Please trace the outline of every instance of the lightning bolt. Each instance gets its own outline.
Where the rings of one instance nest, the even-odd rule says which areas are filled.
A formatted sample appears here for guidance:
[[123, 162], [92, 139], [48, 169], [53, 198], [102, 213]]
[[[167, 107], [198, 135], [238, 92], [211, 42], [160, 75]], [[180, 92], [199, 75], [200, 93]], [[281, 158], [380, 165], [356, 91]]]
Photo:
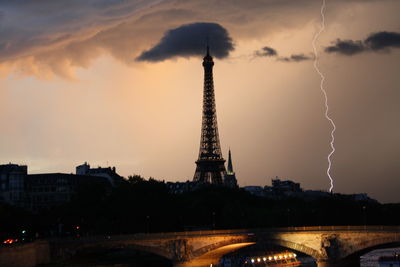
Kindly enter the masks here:
[[334, 122], [329, 115], [328, 95], [323, 85], [324, 85], [325, 77], [321, 72], [318, 67], [318, 54], [315, 43], [318, 39], [320, 35], [325, 29], [325, 19], [324, 12], [326, 4], [326, 0], [322, 0], [322, 5], [320, 10], [321, 22], [319, 31], [315, 35], [312, 41], [312, 45], [314, 53], [314, 60], [313, 65], [316, 71], [319, 75], [321, 79], [320, 82], [320, 89], [324, 95], [325, 105], [325, 117], [330, 123], [332, 127], [331, 134], [331, 140], [330, 144], [331, 150], [327, 157], [328, 165], [326, 173], [330, 181], [330, 185], [329, 192], [332, 192], [334, 186], [333, 183], [333, 179], [330, 173], [332, 165], [331, 157], [335, 151], [335, 145], [334, 147], [335, 138], [334, 134], [336, 130], [336, 126]]

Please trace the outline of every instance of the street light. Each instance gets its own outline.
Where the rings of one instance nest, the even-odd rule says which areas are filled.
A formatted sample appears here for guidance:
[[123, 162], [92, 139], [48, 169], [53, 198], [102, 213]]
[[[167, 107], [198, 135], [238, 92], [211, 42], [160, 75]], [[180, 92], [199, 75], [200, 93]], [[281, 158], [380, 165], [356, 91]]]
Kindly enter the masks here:
[[212, 215], [212, 229], [215, 230], [215, 213], [213, 210]]
[[363, 211], [363, 224], [365, 228], [367, 224], [366, 207], [366, 206], [364, 206], [362, 207]]
[[147, 215], [146, 218], [146, 232], [149, 233], [150, 233], [150, 215]]

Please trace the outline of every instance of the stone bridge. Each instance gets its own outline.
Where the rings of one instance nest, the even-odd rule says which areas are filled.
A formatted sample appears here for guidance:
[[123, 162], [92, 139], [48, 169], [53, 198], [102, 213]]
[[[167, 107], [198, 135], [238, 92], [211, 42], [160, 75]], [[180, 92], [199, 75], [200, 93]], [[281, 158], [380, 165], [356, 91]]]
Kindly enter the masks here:
[[151, 234], [139, 234], [131, 235], [91, 237], [41, 240], [34, 243], [10, 247], [4, 247], [0, 249], [0, 266], [20, 267], [33, 266], [40, 263], [59, 262], [73, 257], [77, 252], [88, 251], [103, 251], [108, 249], [125, 248], [153, 253], [171, 260], [175, 266], [183, 267], [210, 266], [210, 264], [217, 265], [220, 258], [224, 255], [246, 246], [258, 243], [274, 245], [303, 253], [316, 259], [319, 267], [342, 266], [359, 266], [359, 256], [376, 248], [400, 246], [400, 226], [330, 226], [322, 227], [300, 227], [265, 229], [253, 229], [229, 230], [182, 232]]

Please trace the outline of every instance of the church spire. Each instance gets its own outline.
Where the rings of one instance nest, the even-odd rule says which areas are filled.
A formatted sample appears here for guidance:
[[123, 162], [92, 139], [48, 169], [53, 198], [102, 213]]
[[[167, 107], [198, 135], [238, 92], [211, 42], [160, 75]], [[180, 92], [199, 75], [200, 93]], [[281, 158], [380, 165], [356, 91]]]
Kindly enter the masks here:
[[231, 175], [234, 174], [232, 163], [231, 152], [230, 148], [229, 150], [228, 163], [227, 170], [227, 174]]
[[229, 148], [229, 153], [227, 170], [226, 174], [224, 178], [224, 184], [229, 187], [235, 188], [239, 185], [237, 185], [237, 181], [235, 173], [233, 170], [232, 160], [231, 151]]

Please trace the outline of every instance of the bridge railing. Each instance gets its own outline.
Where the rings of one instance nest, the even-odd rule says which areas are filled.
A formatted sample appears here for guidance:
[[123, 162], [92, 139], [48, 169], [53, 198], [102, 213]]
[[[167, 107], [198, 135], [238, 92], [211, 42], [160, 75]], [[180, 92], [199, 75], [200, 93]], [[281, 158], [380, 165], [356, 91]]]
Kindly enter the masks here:
[[400, 231], [400, 226], [367, 226], [363, 225], [365, 226], [302, 226], [296, 227], [274, 228], [270, 229], [273, 231], [290, 231], [288, 232], [295, 231], [366, 231], [364, 230], [371, 231]]
[[169, 236], [167, 235], [176, 236], [184, 236], [209, 235], [232, 234], [243, 234], [265, 232], [295, 232], [302, 231], [300, 232], [315, 231], [383, 231], [400, 232], [400, 226], [303, 226], [299, 227], [291, 227], [269, 228], [243, 229], [214, 230], [203, 230], [197, 231], [177, 232], [159, 233], [149, 234], [143, 234], [141, 235], [154, 236]]
[[[301, 227], [270, 228], [248, 229], [239, 229], [217, 230], [204, 230], [194, 231], [178, 232], [156, 233], [138, 233], [130, 235], [119, 235], [107, 236], [109, 235], [96, 236], [80, 237], [79, 239], [84, 242], [89, 241], [96, 241], [106, 240], [115, 241], [131, 239], [161, 239], [182, 237], [209, 236], [216, 235], [214, 236], [223, 235], [249, 235], [263, 233], [305, 232], [328, 231], [354, 231], [381, 232], [393, 232], [400, 233], [400, 226], [305, 226]], [[63, 238], [63, 240], [75, 240], [76, 242], [77, 238], [72, 237], [68, 238]], [[54, 241], [58, 241], [55, 237]]]

